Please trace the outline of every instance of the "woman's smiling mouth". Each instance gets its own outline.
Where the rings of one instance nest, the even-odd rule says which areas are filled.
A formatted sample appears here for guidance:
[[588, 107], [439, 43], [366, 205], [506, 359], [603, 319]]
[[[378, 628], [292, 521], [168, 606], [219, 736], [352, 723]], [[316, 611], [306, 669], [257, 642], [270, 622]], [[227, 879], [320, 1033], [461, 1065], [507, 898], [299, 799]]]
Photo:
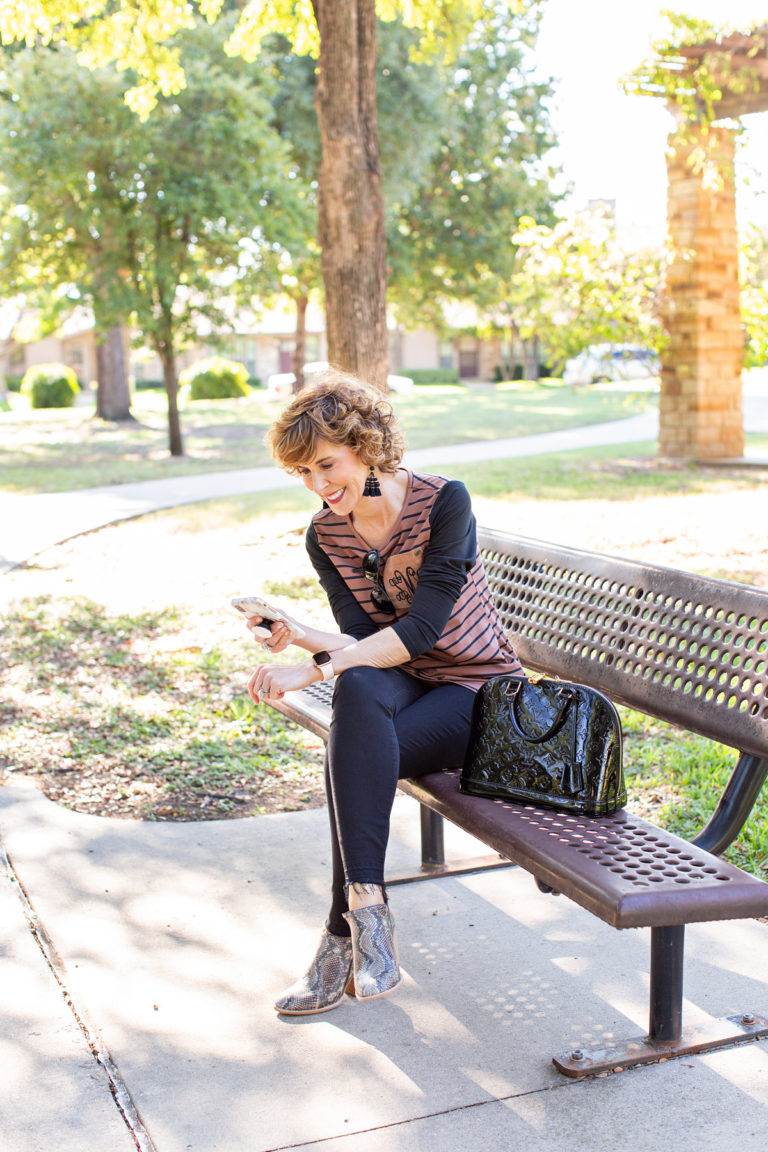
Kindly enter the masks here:
[[337, 504], [343, 497], [346, 491], [346, 487], [338, 490], [334, 494], [329, 494], [324, 497], [325, 501], [331, 504]]

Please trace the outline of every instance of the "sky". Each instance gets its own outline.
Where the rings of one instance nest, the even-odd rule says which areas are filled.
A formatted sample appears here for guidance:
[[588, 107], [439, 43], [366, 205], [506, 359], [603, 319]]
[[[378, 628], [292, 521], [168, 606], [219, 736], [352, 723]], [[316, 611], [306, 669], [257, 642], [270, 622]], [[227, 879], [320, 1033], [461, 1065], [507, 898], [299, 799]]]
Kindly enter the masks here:
[[[552, 122], [560, 142], [555, 155], [573, 189], [573, 206], [579, 208], [591, 199], [615, 199], [618, 234], [630, 244], [659, 243], [664, 240], [666, 203], [665, 144], [672, 120], [661, 99], [622, 95], [618, 81], [650, 55], [650, 44], [667, 30], [662, 14], [666, 7], [720, 25], [726, 17], [730, 25], [745, 30], [768, 21], [768, 0], [683, 0], [657, 3], [652, 0], [548, 0], [536, 52], [538, 72], [555, 80], [556, 99], [552, 105]], [[747, 128], [737, 160], [738, 206], [740, 225], [752, 220], [768, 228], [768, 112], [743, 118]]]

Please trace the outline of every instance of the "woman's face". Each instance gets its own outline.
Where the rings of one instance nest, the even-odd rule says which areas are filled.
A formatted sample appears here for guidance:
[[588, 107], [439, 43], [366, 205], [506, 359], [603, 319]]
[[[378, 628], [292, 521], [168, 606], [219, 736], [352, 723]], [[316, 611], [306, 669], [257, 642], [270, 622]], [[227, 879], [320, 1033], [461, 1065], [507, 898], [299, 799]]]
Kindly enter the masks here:
[[356, 508], [363, 496], [363, 490], [369, 469], [351, 448], [321, 439], [317, 441], [314, 459], [296, 468], [308, 490], [317, 493], [333, 510], [347, 516]]

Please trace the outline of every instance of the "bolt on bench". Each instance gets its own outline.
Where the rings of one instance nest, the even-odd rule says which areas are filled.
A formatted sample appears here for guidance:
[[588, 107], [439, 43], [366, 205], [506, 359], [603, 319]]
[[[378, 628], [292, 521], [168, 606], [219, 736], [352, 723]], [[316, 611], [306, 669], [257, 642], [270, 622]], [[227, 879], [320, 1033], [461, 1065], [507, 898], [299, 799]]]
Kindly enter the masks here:
[[[567, 1076], [580, 1077], [768, 1036], [768, 1019], [749, 1007], [698, 1032], [682, 1028], [684, 932], [686, 923], [768, 916], [768, 885], [718, 858], [744, 826], [768, 774], [768, 591], [484, 530], [478, 538], [491, 592], [521, 661], [528, 670], [583, 683], [608, 694], [614, 701], [738, 749], [739, 760], [708, 824], [691, 844], [623, 810], [606, 817], [584, 817], [459, 793], [456, 770], [400, 781], [400, 788], [421, 804], [422, 871], [386, 880], [390, 884], [516, 864], [531, 872], [542, 892], [561, 893], [615, 928], [651, 928], [649, 1034], [609, 1048], [555, 1055], [554, 1065]], [[327, 740], [333, 684], [328, 682], [293, 694], [273, 705], [286, 716]], [[443, 817], [489, 845], [499, 855], [445, 865], [443, 847]]]

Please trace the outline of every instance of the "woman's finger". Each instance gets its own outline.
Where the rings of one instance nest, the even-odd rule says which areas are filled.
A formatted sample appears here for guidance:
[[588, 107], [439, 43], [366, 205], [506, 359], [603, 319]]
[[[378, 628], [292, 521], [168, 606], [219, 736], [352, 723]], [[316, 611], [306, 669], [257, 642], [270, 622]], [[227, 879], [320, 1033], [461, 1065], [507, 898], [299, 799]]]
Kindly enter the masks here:
[[248, 682], [248, 692], [252, 700], [257, 704], [262, 697], [265, 668], [260, 665], [251, 676]]

